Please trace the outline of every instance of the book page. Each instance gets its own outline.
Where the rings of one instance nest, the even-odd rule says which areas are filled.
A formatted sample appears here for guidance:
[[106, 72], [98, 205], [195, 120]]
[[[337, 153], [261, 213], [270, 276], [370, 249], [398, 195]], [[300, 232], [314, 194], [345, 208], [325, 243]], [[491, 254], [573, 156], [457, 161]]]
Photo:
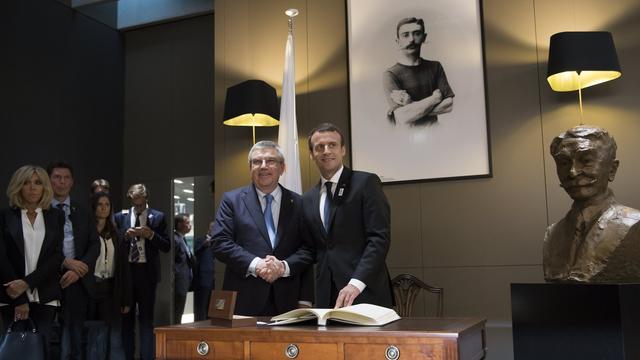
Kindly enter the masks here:
[[272, 317], [270, 325], [281, 325], [306, 321], [317, 317], [317, 325], [326, 325], [328, 319], [339, 321], [352, 324], [372, 326], [379, 326], [400, 319], [396, 312], [392, 309], [370, 304], [359, 304], [338, 309], [307, 308], [299, 309], [295, 309], [277, 316]]
[[396, 320], [400, 319], [396, 312], [392, 309], [370, 304], [363, 303], [339, 309], [333, 310], [327, 315], [329, 319], [353, 324], [366, 325], [370, 326], [383, 325]]
[[[333, 309], [307, 308], [301, 309], [295, 309], [285, 313], [272, 317], [270, 321], [275, 321], [269, 325], [281, 325], [306, 321], [313, 318], [318, 318], [318, 324], [321, 320], [324, 316]], [[325, 321], [326, 324], [326, 318]]]

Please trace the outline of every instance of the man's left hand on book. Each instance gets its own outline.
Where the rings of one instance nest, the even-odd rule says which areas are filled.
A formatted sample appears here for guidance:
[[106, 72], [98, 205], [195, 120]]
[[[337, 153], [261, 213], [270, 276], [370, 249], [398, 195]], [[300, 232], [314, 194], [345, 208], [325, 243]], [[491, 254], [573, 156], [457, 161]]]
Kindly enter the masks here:
[[360, 294], [360, 290], [352, 284], [348, 284], [342, 289], [340, 291], [337, 298], [335, 307], [333, 308], [337, 309], [342, 307], [351, 306], [356, 298]]

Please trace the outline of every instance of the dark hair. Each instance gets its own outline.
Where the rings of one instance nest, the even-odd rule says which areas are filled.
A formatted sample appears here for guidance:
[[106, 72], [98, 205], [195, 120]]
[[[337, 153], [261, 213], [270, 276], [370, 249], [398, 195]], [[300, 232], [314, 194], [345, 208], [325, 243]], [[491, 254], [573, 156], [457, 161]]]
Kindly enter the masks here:
[[97, 226], [97, 219], [95, 215], [99, 200], [105, 196], [109, 201], [110, 207], [110, 215], [106, 221], [105, 226], [99, 235], [105, 238], [111, 237], [115, 244], [118, 232], [117, 231], [117, 227], [114, 221], [113, 214], [113, 202], [110, 194], [105, 192], [98, 192], [91, 195], [90, 199], [91, 209], [92, 211], [90, 215], [93, 220], [95, 225]]
[[94, 194], [96, 192], [96, 188], [101, 187], [105, 193], [110, 193], [110, 183], [105, 179], [96, 179], [91, 183], [90, 188], [90, 194]]
[[396, 37], [399, 38], [399, 28], [404, 25], [412, 23], [415, 23], [421, 26], [423, 32], [427, 32], [426, 31], [423, 19], [418, 18], [414, 17], [407, 17], [409, 18], [404, 18], [399, 21], [397, 25], [396, 33]]
[[341, 130], [335, 125], [331, 123], [322, 123], [311, 130], [308, 135], [308, 146], [310, 151], [313, 152], [313, 145], [311, 141], [312, 136], [317, 132], [319, 133], [326, 132], [337, 132], [340, 136], [341, 146], [344, 146], [344, 136]]
[[68, 169], [71, 174], [72, 178], [74, 176], [74, 172], [72, 166], [68, 163], [64, 161], [59, 161], [51, 163], [47, 166], [47, 172], [50, 177], [53, 171], [53, 170], [57, 168]]
[[174, 230], [177, 230], [179, 224], [181, 224], [185, 222], [185, 218], [189, 219], [189, 214], [185, 213], [180, 213], [174, 216]]

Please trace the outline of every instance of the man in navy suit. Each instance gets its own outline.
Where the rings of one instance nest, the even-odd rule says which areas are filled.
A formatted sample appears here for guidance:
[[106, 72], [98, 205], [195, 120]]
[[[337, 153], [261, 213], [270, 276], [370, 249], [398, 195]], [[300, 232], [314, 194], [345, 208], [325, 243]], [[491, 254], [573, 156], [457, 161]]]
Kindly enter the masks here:
[[192, 286], [193, 272], [195, 265], [195, 258], [186, 240], [186, 236], [191, 230], [191, 224], [189, 214], [181, 213], [174, 217], [174, 309], [174, 323], [180, 324], [183, 313], [187, 295]]
[[325, 123], [320, 125], [311, 131], [308, 138], [310, 157], [316, 164], [321, 174], [321, 181], [303, 195], [304, 220], [315, 247], [317, 264], [316, 269], [316, 306], [321, 308], [350, 306], [354, 303], [369, 303], [387, 307], [393, 307], [393, 299], [388, 270], [385, 262], [390, 244], [390, 209], [377, 175], [359, 171], [353, 171], [342, 164], [346, 153], [343, 136], [339, 128], [332, 124]]
[[148, 207], [148, 192], [145, 184], [134, 184], [128, 190], [127, 194], [132, 206], [129, 210], [123, 210], [115, 215], [115, 220], [119, 230], [130, 244], [129, 264], [130, 264], [133, 306], [131, 311], [124, 316], [122, 334], [126, 357], [130, 360], [134, 359], [135, 341], [135, 320], [136, 314], [135, 307], [137, 304], [140, 335], [140, 360], [152, 360], [155, 356], [155, 340], [153, 332], [153, 323], [156, 288], [159, 280], [160, 266], [159, 251], [168, 252], [171, 246], [167, 231], [167, 226], [164, 213]]
[[63, 290], [62, 294], [61, 321], [62, 325], [61, 352], [60, 359], [82, 359], [84, 354], [82, 347], [82, 333], [88, 305], [88, 283], [89, 279], [86, 275], [92, 275], [95, 267], [95, 262], [100, 250], [96, 227], [90, 220], [88, 211], [70, 198], [70, 193], [74, 185], [73, 172], [71, 165], [65, 162], [57, 162], [49, 165], [47, 169], [51, 182], [53, 193], [51, 206], [61, 210], [65, 215], [63, 250], [65, 257], [60, 284]]
[[211, 292], [215, 287], [215, 261], [211, 246], [212, 241], [213, 223], [212, 221], [209, 226], [209, 230], [205, 236], [194, 239], [194, 251], [196, 259], [196, 266], [193, 278], [194, 304], [194, 315], [195, 321], [205, 320], [207, 318]]
[[235, 313], [243, 315], [264, 316], [274, 315], [291, 310], [300, 306], [309, 306], [312, 296], [312, 291], [302, 292], [304, 281], [313, 281], [308, 277], [303, 277], [308, 266], [312, 262], [311, 251], [303, 242], [300, 196], [279, 185], [278, 181], [285, 169], [284, 157], [278, 145], [270, 141], [260, 141], [253, 146], [248, 157], [252, 184], [225, 193], [217, 213], [213, 229], [213, 252], [219, 260], [226, 264], [223, 289], [238, 291]]

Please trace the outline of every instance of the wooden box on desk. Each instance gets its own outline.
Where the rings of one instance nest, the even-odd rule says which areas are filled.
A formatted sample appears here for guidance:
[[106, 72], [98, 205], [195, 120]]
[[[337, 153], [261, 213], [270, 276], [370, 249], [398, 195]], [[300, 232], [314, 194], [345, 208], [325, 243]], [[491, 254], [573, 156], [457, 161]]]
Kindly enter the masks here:
[[516, 360], [541, 359], [549, 360], [558, 359], [574, 359], [587, 360], [596, 359], [619, 360], [640, 359], [640, 284], [605, 284], [547, 283], [545, 284], [512, 284], [511, 289], [514, 353]]
[[[333, 324], [326, 326], [307, 325], [265, 326], [237, 328], [226, 328], [211, 326], [209, 321], [155, 328], [157, 359], [224, 359], [265, 360], [294, 358], [300, 360], [385, 359], [385, 354], [400, 354], [397, 359], [468, 360], [478, 360], [485, 357], [484, 319], [438, 319], [406, 318], [381, 327], [352, 326]], [[208, 352], [199, 351], [206, 348]]]

